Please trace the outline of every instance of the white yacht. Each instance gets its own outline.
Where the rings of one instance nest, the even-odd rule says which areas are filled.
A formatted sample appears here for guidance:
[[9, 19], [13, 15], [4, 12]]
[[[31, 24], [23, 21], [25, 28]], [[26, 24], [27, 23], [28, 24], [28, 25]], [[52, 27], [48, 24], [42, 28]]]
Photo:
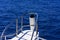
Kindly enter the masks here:
[[[2, 33], [1, 38], [1, 40], [3, 39], [3, 36], [4, 38], [4, 40], [46, 40], [46, 39], [39, 37], [38, 26], [38, 22], [37, 24], [38, 17], [37, 13], [29, 13], [29, 25], [23, 25], [23, 16], [21, 16], [21, 27], [19, 31], [18, 28], [18, 19], [16, 19], [16, 33], [15, 33], [11, 35], [6, 35], [4, 36], [4, 34], [4, 33], [7, 28], [7, 26]], [[31, 28], [28, 30], [23, 30], [24, 27], [26, 27], [29, 26]], [[9, 39], [7, 39], [8, 36], [12, 36], [15, 35], [13, 38]], [[19, 32], [20, 31], [22, 32]]]

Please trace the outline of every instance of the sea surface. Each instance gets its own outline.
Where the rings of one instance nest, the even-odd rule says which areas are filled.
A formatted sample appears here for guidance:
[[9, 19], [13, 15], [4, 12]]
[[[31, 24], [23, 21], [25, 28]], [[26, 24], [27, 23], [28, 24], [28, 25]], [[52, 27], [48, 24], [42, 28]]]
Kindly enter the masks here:
[[[26, 25], [29, 24], [29, 21], [28, 18], [26, 17], [26, 14], [28, 14], [29, 12], [37, 13], [38, 14], [38, 31], [39, 31], [39, 36], [48, 40], [60, 40], [60, 0], [0, 0], [0, 36], [5, 28], [5, 27], [7, 27], [7, 30], [5, 31], [4, 35], [9, 35], [9, 34], [12, 34], [15, 33], [16, 30], [15, 29], [16, 28], [16, 18], [18, 18], [18, 20], [19, 22], [18, 22], [18, 26], [20, 27], [18, 29], [20, 29], [21, 28], [21, 18], [20, 18], [21, 15], [23, 15], [23, 14], [25, 15], [25, 17], [24, 18], [26, 18], [26, 19], [24, 19], [24, 25]], [[28, 29], [27, 27], [26, 29]], [[24, 14], [25, 13], [25, 14]]]

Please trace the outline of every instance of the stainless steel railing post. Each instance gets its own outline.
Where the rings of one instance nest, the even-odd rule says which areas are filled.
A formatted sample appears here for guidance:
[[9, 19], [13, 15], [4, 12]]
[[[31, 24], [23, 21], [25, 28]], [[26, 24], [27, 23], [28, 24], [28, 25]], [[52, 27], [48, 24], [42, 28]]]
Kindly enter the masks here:
[[18, 34], [18, 19], [16, 19], [16, 37]]
[[23, 30], [23, 16], [21, 16], [21, 33]]
[[6, 36], [5, 35], [5, 40], [6, 40]]

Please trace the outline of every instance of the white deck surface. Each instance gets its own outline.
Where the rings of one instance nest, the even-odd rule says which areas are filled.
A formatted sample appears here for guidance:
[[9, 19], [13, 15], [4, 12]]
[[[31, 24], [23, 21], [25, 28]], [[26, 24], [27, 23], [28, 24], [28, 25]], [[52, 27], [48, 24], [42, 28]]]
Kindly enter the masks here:
[[[33, 31], [27, 30], [24, 31], [18, 35], [16, 36], [18, 37], [15, 37], [9, 40], [31, 40], [32, 32]], [[36, 37], [36, 32], [34, 32], [33, 39], [34, 40]]]

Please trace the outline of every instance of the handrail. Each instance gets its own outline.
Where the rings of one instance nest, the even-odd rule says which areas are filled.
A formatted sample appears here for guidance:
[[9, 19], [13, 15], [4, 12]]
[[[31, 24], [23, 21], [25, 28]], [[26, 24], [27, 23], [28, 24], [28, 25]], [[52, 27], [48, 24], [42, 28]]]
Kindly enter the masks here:
[[21, 16], [21, 33], [23, 29], [23, 16]]
[[[5, 36], [3, 36], [4, 34], [4, 32], [8, 29], [6, 28], [10, 27], [11, 23], [12, 25], [14, 21], [13, 21], [8, 25], [6, 26], [1, 35], [1, 40], [2, 38], [3, 37], [5, 37]], [[11, 36], [15, 35], [16, 34], [17, 36], [17, 33], [13, 33], [15, 34], [10, 35], [5, 35], [7, 36], [6, 37]], [[16, 32], [17, 32], [17, 31], [21, 31], [21, 27], [20, 30], [17, 29], [17, 27], [16, 28]], [[18, 21], [16, 18], [16, 22], [19, 22]], [[19, 25], [16, 23], [17, 26]]]
[[16, 37], [18, 34], [18, 19], [16, 19]]
[[[2, 36], [2, 37], [6, 37], [4, 36], [9, 37], [15, 35], [17, 33], [14, 33], [14, 34]], [[18, 32], [21, 31], [21, 27], [18, 31]], [[23, 25], [26, 26], [30, 26], [28, 25]]]
[[6, 36], [5, 35], [5, 40], [6, 40]]
[[[14, 21], [12, 21], [11, 24], [7, 25], [7, 28], [6, 26], [1, 35], [1, 38], [7, 36], [6, 37], [12, 36], [17, 34], [15, 33], [14, 33], [10, 35], [6, 35], [4, 36], [4, 33], [7, 29]], [[18, 30], [18, 32], [21, 31], [22, 32], [24, 26], [31, 26], [29, 25], [23, 25], [23, 16], [21, 16], [21, 29], [20, 27], [19, 31], [17, 28], [16, 33], [17, 31]], [[34, 28], [35, 29], [37, 24], [36, 23], [37, 23], [38, 15], [36, 13], [37, 17], [36, 21], [35, 26]], [[34, 32], [34, 29], [33, 31], [31, 39], [32, 40]], [[38, 31], [38, 29], [35, 30]], [[16, 19], [16, 21], [17, 21], [17, 20]], [[16, 23], [16, 25], [17, 25], [17, 24]], [[37, 25], [37, 27], [38, 27], [38, 26]], [[37, 33], [36, 34], [37, 36]]]
[[6, 26], [1, 35], [1, 39], [2, 37], [3, 36], [5, 31], [6, 31], [8, 27], [11, 27], [9, 26], [13, 24], [12, 23], [15, 21], [12, 21], [11, 24], [10, 24]]

